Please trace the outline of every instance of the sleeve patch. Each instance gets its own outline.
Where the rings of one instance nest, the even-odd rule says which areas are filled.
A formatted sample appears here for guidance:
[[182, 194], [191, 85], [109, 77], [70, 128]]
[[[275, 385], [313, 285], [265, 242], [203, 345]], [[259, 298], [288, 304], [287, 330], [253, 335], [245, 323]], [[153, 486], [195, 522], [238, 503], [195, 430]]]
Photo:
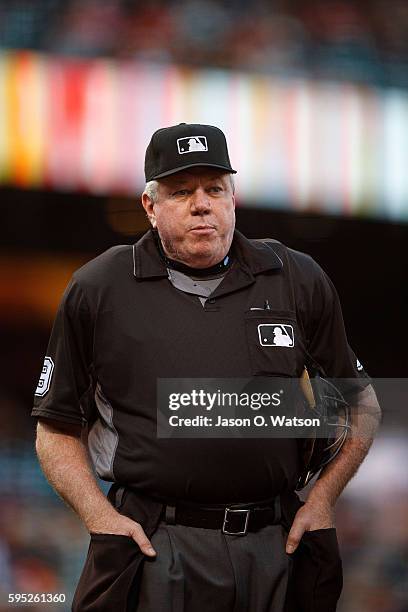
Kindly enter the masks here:
[[49, 390], [54, 369], [54, 363], [51, 357], [45, 356], [44, 362], [38, 384], [35, 393], [36, 396], [44, 397]]

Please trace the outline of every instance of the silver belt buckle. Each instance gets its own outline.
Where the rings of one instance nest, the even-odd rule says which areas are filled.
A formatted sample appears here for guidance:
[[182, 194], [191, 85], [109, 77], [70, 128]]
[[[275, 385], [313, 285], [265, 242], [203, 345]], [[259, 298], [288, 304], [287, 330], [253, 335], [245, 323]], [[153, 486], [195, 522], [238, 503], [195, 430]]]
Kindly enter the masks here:
[[[224, 519], [222, 529], [222, 534], [233, 535], [244, 535], [247, 533], [247, 529], [249, 517], [250, 509], [237, 509], [225, 507]], [[226, 526], [228, 519], [228, 513], [241, 513], [241, 514], [245, 513], [245, 520], [244, 527], [243, 531], [227, 531]]]

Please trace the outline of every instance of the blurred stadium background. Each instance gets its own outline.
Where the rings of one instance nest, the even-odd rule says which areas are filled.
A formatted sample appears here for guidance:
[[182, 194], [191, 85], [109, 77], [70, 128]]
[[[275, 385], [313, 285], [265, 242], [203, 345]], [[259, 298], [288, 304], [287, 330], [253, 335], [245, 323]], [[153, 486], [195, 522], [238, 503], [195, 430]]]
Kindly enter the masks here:
[[[7, 603], [7, 593], [63, 592], [70, 601], [89, 543], [84, 528], [44, 481], [34, 453], [34, 423], [29, 414], [55, 309], [72, 270], [113, 244], [134, 242], [148, 228], [138, 200], [143, 187], [143, 155], [153, 130], [183, 121], [220, 125], [228, 137], [232, 164], [239, 170], [237, 227], [249, 237], [274, 237], [317, 258], [332, 278], [340, 295], [350, 339], [362, 363], [374, 378], [407, 377], [408, 217], [408, 2], [404, 0], [322, 0], [300, 1], [144, 0], [0, 0], [0, 207], [2, 223], [0, 258], [1, 363], [0, 504], [0, 612], [12, 609]], [[339, 538], [344, 559], [345, 585], [339, 612], [408, 612], [408, 423], [386, 418], [381, 432], [367, 460], [339, 502], [337, 516]], [[69, 610], [67, 604], [24, 605], [24, 610]]]

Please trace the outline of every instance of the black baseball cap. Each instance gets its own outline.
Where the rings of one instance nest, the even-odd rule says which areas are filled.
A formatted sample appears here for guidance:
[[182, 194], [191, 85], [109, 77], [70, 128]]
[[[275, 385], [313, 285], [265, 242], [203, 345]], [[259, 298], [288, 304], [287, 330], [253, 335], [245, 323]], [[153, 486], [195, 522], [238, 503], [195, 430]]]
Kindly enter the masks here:
[[209, 125], [182, 123], [174, 126], [159, 129], [154, 133], [146, 150], [145, 163], [145, 174], [146, 182], [165, 177], [185, 169], [197, 166], [206, 166], [218, 168], [230, 173], [236, 173], [230, 163], [226, 139], [224, 134], [219, 128]]

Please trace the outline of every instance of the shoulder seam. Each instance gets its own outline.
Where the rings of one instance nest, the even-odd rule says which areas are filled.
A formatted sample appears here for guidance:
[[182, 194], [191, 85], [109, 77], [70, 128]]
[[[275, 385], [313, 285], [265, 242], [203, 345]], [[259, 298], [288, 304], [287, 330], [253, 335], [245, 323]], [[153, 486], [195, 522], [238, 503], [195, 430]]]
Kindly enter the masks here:
[[74, 272], [72, 276], [72, 279], [75, 280], [76, 284], [77, 284], [80, 291], [84, 298], [87, 308], [88, 313], [90, 314], [91, 312], [90, 304], [89, 304], [87, 295], [85, 290], [81, 283], [76, 274], [76, 272]]

